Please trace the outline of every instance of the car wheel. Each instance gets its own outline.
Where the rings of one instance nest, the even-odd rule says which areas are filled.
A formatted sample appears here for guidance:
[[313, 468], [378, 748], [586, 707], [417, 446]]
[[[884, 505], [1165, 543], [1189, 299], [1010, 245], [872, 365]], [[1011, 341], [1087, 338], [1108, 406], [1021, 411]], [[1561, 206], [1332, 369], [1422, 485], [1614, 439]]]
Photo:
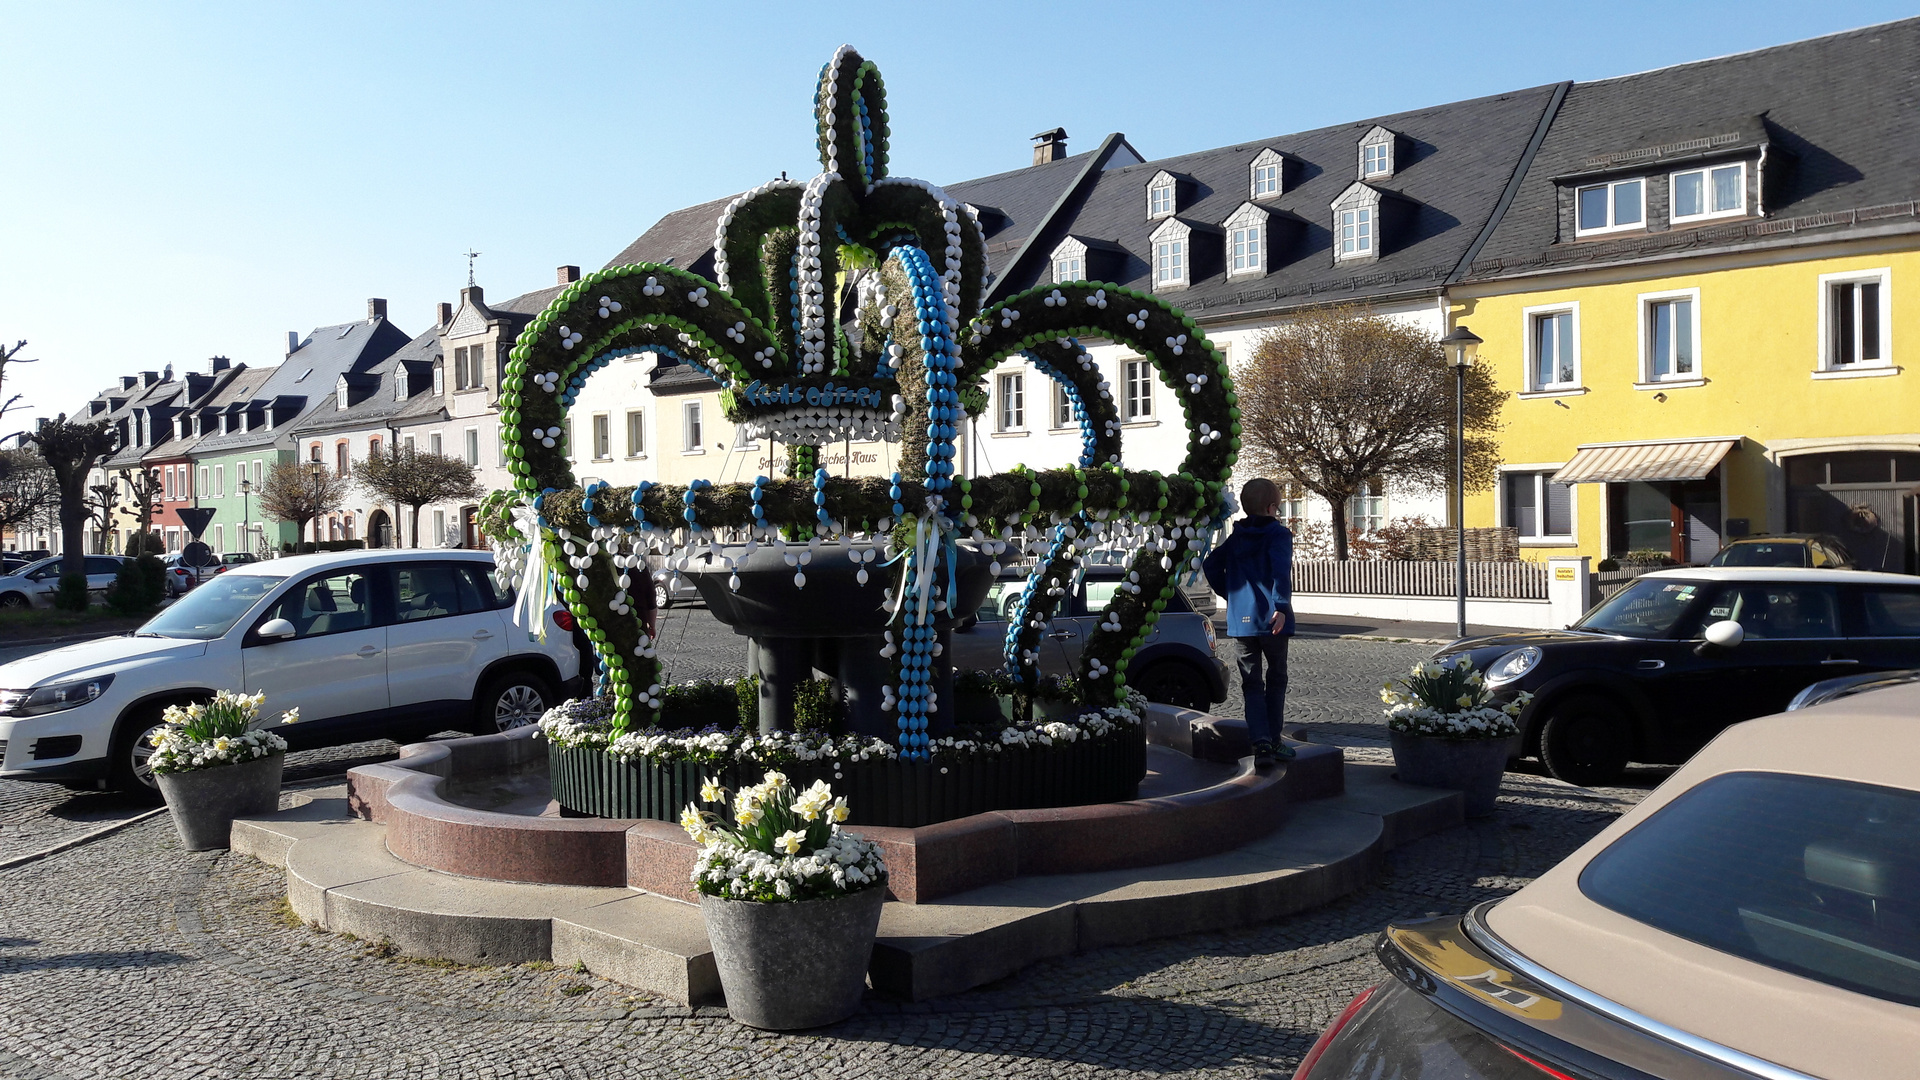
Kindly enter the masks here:
[[490, 679], [476, 700], [476, 729], [489, 733], [509, 731], [538, 722], [542, 715], [557, 702], [555, 694], [544, 678], [526, 671], [511, 671]]
[[0, 595], [0, 608], [9, 609], [20, 609], [32, 607], [28, 597], [18, 592], [10, 592]]
[[1164, 660], [1149, 667], [1138, 676], [1128, 678], [1128, 685], [1139, 690], [1151, 701], [1196, 710], [1204, 710], [1211, 701], [1205, 681], [1189, 667], [1181, 662]]
[[1580, 695], [1557, 703], [1543, 725], [1540, 746], [1541, 760], [1551, 775], [1565, 782], [1582, 786], [1602, 785], [1617, 781], [1623, 773], [1631, 755], [1631, 735], [1624, 709], [1612, 699], [1596, 695]]
[[111, 753], [109, 783], [114, 790], [145, 800], [159, 801], [161, 795], [149, 763], [154, 750], [150, 740], [152, 735], [163, 726], [159, 709], [152, 709], [137, 714], [122, 721], [116, 733]]
[[654, 588], [656, 608], [664, 610], [673, 606], [673, 597], [672, 592], [666, 583], [655, 581]]

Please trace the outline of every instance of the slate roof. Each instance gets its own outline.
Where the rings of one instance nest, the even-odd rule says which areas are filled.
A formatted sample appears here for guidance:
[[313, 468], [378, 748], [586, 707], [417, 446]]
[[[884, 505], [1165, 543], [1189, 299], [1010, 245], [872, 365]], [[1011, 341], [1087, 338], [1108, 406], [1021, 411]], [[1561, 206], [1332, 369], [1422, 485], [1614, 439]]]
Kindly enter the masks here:
[[402, 413], [407, 407], [431, 396], [430, 365], [427, 370], [424, 386], [409, 383], [410, 395], [405, 401], [395, 401], [395, 373], [408, 363], [429, 365], [440, 350], [439, 327], [433, 327], [413, 338], [395, 352], [360, 373], [358, 377], [374, 381], [371, 394], [344, 410], [337, 409], [333, 383], [327, 387], [327, 401], [303, 419], [287, 428], [297, 436], [304, 432], [345, 430], [379, 423]]
[[[1175, 211], [1181, 220], [1213, 230], [1250, 199], [1250, 164], [1268, 147], [1287, 157], [1282, 193], [1257, 204], [1273, 212], [1268, 273], [1228, 280], [1222, 258], [1198, 264], [1190, 287], [1161, 294], [1196, 318], [1216, 319], [1332, 301], [1373, 299], [1441, 289], [1487, 226], [1557, 88], [1555, 84], [1263, 139], [1101, 172], [1086, 197], [1047, 225], [1037, 245], [1045, 255], [1067, 235], [1116, 243], [1129, 253], [1119, 272], [1092, 275], [1138, 289], [1150, 289], [1150, 235], [1165, 222], [1146, 218], [1146, 186], [1161, 171], [1190, 176]], [[1413, 204], [1402, 225], [1387, 228], [1378, 260], [1335, 265], [1332, 252], [1331, 205], [1358, 180], [1358, 144], [1378, 124], [1401, 136], [1394, 175], [1371, 185]], [[1051, 265], [1042, 258], [1023, 261], [1006, 292], [1051, 280]]]
[[1016, 258], [1024, 264], [1035, 258], [1044, 260], [1046, 251], [1020, 259], [1034, 234], [1054, 210], [1083, 190], [1108, 162], [1135, 163], [1141, 157], [1118, 132], [1107, 136], [1095, 150], [1045, 163], [958, 183], [944, 188], [951, 197], [978, 207], [991, 207], [1004, 215], [1004, 223], [982, 220], [989, 272], [992, 276], [992, 293], [997, 294]]
[[296, 414], [275, 423], [271, 430], [264, 426], [251, 430], [204, 436], [191, 446], [195, 456], [211, 456], [272, 445], [321, 407], [331, 411], [337, 377], [344, 372], [366, 372], [409, 342], [408, 337], [384, 317], [316, 328], [273, 372], [253, 389], [253, 401], [276, 402]]
[[[1920, 17], [1759, 50], [1572, 86], [1511, 205], [1471, 268], [1472, 277], [1483, 278], [1553, 268], [1748, 247], [1771, 242], [1830, 240], [1843, 231], [1920, 225], [1914, 200], [1920, 199]], [[1763, 135], [1769, 144], [1765, 218], [1575, 242], [1558, 234], [1554, 177], [1568, 177], [1643, 153], [1651, 175], [1661, 175], [1687, 151], [1667, 149], [1695, 137], [1722, 133], [1736, 137], [1719, 149], [1735, 150]], [[1784, 185], [1771, 183], [1780, 164], [1789, 164]]]
[[144, 446], [136, 445], [131, 418], [128, 442], [98, 466], [108, 470], [133, 467], [155, 451], [166, 447], [165, 456], [175, 456], [191, 443], [172, 438], [170, 425], [171, 407], [183, 391], [183, 385], [177, 380], [164, 380], [128, 391], [129, 400], [119, 415], [129, 416], [143, 408], [159, 413], [151, 427], [157, 441]]
[[641, 262], [668, 264], [712, 279], [715, 274], [713, 243], [716, 222], [737, 194], [677, 210], [665, 215], [606, 264], [610, 268]]

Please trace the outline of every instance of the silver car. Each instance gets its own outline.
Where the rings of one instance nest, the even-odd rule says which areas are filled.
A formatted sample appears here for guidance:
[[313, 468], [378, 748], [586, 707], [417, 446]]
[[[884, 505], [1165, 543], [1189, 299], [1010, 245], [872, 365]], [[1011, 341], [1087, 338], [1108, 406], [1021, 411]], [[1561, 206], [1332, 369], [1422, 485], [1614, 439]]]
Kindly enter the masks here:
[[[1210, 619], [1193, 611], [1182, 592], [1176, 591], [1156, 624], [1128, 665], [1128, 683], [1154, 701], [1200, 710], [1225, 699], [1228, 685], [1226, 667], [1214, 654], [1215, 636]], [[1064, 600], [1046, 634], [1040, 665], [1043, 673], [1067, 675], [1076, 672], [1084, 639], [1100, 621], [1100, 614], [1122, 582], [1126, 568], [1118, 566], [1090, 566], [1073, 594]], [[1009, 619], [1026, 584], [1026, 577], [1006, 574], [994, 583], [976, 615], [962, 621], [952, 634], [955, 670], [992, 670], [1002, 666]]]
[[[0, 576], [0, 609], [50, 608], [62, 573], [63, 557], [55, 556], [32, 563], [11, 574]], [[116, 579], [125, 558], [107, 555], [84, 556], [85, 570], [91, 599], [95, 602], [103, 601], [107, 589]]]

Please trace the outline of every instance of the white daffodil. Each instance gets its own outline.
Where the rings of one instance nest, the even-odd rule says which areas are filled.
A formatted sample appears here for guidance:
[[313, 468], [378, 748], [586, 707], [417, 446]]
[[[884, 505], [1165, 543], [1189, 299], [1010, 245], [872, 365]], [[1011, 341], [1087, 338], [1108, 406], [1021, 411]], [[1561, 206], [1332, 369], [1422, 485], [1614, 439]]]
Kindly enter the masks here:
[[726, 789], [720, 785], [715, 778], [703, 778], [700, 794], [701, 801], [709, 803], [718, 803], [724, 801], [726, 794]]
[[777, 849], [788, 855], [796, 855], [800, 853], [805, 840], [805, 835], [802, 831], [789, 830], [781, 835], [775, 842]]

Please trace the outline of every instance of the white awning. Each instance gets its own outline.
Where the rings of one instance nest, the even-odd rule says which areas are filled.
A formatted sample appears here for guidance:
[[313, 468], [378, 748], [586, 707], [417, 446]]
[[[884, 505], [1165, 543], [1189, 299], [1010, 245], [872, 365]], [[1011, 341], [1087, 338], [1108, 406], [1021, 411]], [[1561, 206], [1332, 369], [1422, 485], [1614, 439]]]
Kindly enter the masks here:
[[1600, 482], [1672, 482], [1704, 479], [1741, 440], [1737, 437], [1591, 445], [1579, 447], [1574, 457], [1551, 478], [1553, 482], [1561, 484]]

